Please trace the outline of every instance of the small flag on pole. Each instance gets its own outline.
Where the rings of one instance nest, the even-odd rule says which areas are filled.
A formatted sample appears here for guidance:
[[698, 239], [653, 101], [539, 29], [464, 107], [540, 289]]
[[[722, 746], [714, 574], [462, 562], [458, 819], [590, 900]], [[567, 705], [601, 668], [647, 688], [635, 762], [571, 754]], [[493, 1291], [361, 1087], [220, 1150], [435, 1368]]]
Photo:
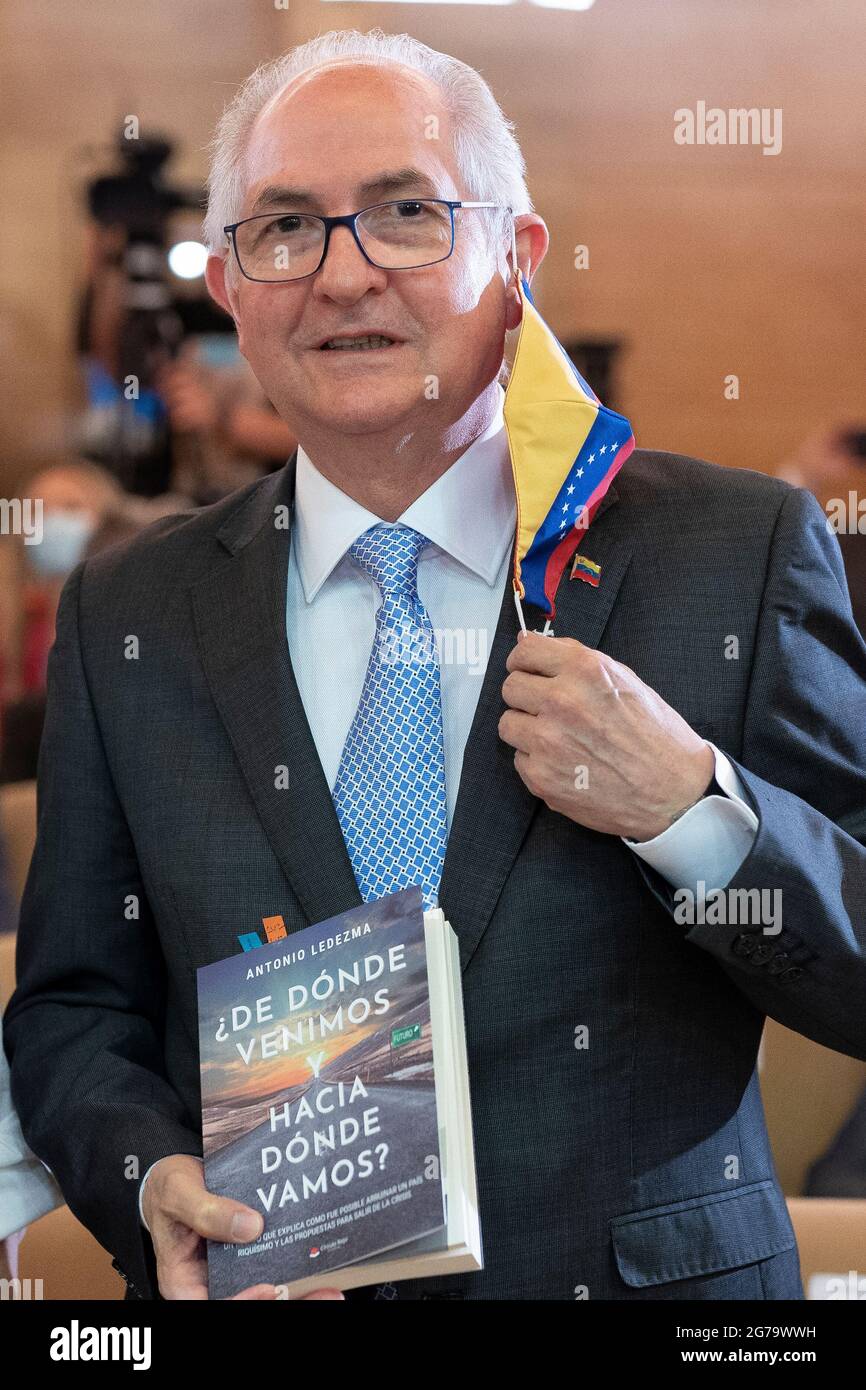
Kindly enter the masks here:
[[[555, 593], [563, 572], [589, 526], [614, 477], [636, 445], [628, 420], [601, 404], [536, 309], [522, 272], [517, 273], [523, 312], [514, 360], [505, 395], [504, 414], [517, 500], [517, 521], [513, 584], [522, 627], [521, 598], [542, 609], [550, 623], [555, 615]], [[580, 576], [592, 584], [592, 569]]]

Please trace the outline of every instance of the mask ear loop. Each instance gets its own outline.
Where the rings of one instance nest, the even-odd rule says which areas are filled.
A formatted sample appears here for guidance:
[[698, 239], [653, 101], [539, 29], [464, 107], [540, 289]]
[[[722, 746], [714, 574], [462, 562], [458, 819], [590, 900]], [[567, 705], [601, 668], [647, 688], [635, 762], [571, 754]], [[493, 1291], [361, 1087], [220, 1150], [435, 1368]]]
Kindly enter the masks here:
[[[512, 271], [515, 282], [519, 286], [521, 274], [518, 266], [515, 223], [512, 216], [511, 229], [512, 253]], [[515, 581], [514, 584], [514, 597], [516, 610], [521, 631], [526, 634], [528, 630], [526, 626], [520, 595]], [[554, 635], [551, 625], [551, 619], [548, 618], [540, 635]]]

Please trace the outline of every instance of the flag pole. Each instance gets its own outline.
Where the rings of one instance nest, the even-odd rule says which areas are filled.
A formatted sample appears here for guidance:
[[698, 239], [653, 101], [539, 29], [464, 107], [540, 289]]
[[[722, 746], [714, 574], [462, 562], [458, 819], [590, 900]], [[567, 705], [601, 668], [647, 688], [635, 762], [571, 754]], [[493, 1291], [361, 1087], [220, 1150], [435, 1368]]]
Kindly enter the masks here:
[[[512, 270], [515, 279], [519, 285], [521, 277], [521, 273], [518, 265], [515, 221], [512, 216], [511, 229], [512, 251]], [[513, 583], [515, 604], [521, 631], [525, 634], [527, 630], [521, 602], [522, 601], [516, 579]], [[551, 628], [551, 619], [547, 618], [541, 635], [553, 635]]]
[[[513, 586], [515, 605], [521, 630], [525, 635], [528, 630], [526, 626], [525, 619], [523, 612], [519, 590], [516, 581], [513, 581]], [[545, 625], [540, 635], [547, 636], [555, 636], [551, 627], [551, 619], [548, 617], [545, 622]]]
[[515, 581], [513, 590], [515, 603], [520, 627], [522, 632], [526, 634], [527, 630], [519, 593], [516, 582]]

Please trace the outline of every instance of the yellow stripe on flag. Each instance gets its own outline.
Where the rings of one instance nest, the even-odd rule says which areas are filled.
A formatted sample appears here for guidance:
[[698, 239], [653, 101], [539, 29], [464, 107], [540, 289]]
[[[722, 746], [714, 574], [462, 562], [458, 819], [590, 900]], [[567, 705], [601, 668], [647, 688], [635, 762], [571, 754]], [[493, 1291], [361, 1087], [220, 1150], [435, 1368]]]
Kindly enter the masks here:
[[511, 374], [505, 391], [504, 416], [517, 498], [517, 538], [515, 576], [519, 582], [520, 563], [549, 512], [565, 478], [587, 438], [598, 415], [598, 404], [584, 394], [557, 340], [523, 292], [522, 276], [517, 277], [524, 309]]

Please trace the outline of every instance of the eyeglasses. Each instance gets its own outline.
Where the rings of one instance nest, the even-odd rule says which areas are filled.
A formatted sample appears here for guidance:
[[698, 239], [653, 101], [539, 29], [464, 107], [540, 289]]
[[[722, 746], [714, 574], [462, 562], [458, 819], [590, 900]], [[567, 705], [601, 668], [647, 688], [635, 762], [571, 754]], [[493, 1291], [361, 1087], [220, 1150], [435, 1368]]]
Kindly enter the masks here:
[[[511, 214], [512, 209], [495, 203], [426, 199], [418, 200], [398, 200], [377, 204], [352, 214], [331, 217], [283, 212], [260, 214], [229, 225], [223, 229], [230, 242], [242, 274], [249, 280], [265, 283], [281, 283], [314, 275], [324, 263], [333, 229], [339, 225], [350, 228], [355, 241], [368, 263], [387, 270], [414, 269], [442, 262], [453, 253], [455, 238], [454, 210], [458, 209], [502, 209]], [[514, 232], [512, 223], [512, 246], [514, 251]]]

